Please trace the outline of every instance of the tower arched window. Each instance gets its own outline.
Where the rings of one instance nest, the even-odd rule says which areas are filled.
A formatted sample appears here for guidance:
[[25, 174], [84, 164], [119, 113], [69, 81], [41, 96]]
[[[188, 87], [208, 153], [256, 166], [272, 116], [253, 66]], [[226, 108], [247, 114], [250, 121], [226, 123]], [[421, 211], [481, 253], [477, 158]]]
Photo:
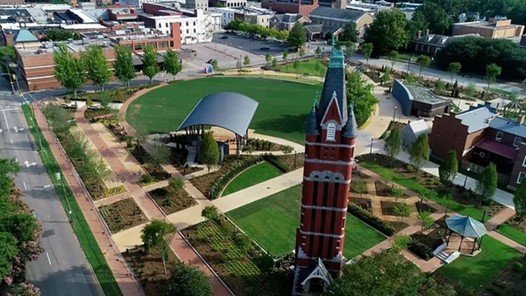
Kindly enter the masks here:
[[336, 127], [336, 123], [334, 122], [329, 122], [327, 125], [327, 133], [326, 140], [329, 141], [335, 141]]

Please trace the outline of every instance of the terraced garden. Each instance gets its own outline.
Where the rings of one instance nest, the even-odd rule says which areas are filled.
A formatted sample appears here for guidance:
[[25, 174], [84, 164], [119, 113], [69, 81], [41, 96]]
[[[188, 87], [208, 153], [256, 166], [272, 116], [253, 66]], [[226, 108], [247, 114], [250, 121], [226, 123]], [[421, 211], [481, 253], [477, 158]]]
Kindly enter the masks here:
[[109, 228], [112, 233], [116, 233], [122, 230], [127, 229], [144, 223], [148, 220], [132, 198], [128, 198], [123, 200], [113, 203], [109, 205], [101, 206], [99, 210], [101, 214]]

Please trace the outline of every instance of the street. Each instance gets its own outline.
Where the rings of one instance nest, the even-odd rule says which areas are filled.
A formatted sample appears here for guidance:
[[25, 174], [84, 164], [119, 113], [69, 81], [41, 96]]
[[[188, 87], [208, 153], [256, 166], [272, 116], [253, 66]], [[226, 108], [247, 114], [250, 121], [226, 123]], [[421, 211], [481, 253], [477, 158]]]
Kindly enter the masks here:
[[42, 295], [104, 295], [91, 267], [88, 262], [73, 231], [66, 213], [43, 165], [37, 150], [36, 144], [32, 142], [30, 132], [20, 106], [22, 100], [16, 95], [12, 95], [5, 79], [0, 78], [0, 158], [17, 158], [21, 169], [15, 179], [16, 184], [23, 194], [23, 199], [34, 211], [35, 217], [41, 222], [43, 231], [41, 241], [44, 251], [37, 260], [30, 262], [27, 266], [27, 280], [41, 289]]

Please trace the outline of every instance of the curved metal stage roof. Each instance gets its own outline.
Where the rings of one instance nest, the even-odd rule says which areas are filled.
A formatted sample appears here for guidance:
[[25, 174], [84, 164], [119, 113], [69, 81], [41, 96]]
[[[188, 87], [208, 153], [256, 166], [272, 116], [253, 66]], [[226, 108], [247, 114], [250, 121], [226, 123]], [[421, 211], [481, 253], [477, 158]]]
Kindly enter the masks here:
[[242, 94], [231, 92], [223, 92], [206, 96], [201, 99], [179, 127], [178, 131], [189, 127], [201, 125], [209, 125], [221, 127], [231, 131], [241, 136], [245, 136], [250, 123], [258, 106], [258, 102]]

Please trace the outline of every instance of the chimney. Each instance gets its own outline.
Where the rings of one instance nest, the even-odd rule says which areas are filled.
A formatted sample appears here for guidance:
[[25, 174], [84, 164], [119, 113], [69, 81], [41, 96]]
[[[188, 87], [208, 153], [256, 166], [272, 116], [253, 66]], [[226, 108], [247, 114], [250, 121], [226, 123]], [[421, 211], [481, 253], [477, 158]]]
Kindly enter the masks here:
[[417, 32], [417, 38], [421, 38], [422, 36], [422, 32], [423, 31], [419, 30]]
[[526, 115], [522, 114], [520, 116], [519, 114], [518, 120], [520, 124], [525, 124], [526, 120]]
[[429, 29], [426, 29], [426, 36], [428, 36], [430, 32]]

